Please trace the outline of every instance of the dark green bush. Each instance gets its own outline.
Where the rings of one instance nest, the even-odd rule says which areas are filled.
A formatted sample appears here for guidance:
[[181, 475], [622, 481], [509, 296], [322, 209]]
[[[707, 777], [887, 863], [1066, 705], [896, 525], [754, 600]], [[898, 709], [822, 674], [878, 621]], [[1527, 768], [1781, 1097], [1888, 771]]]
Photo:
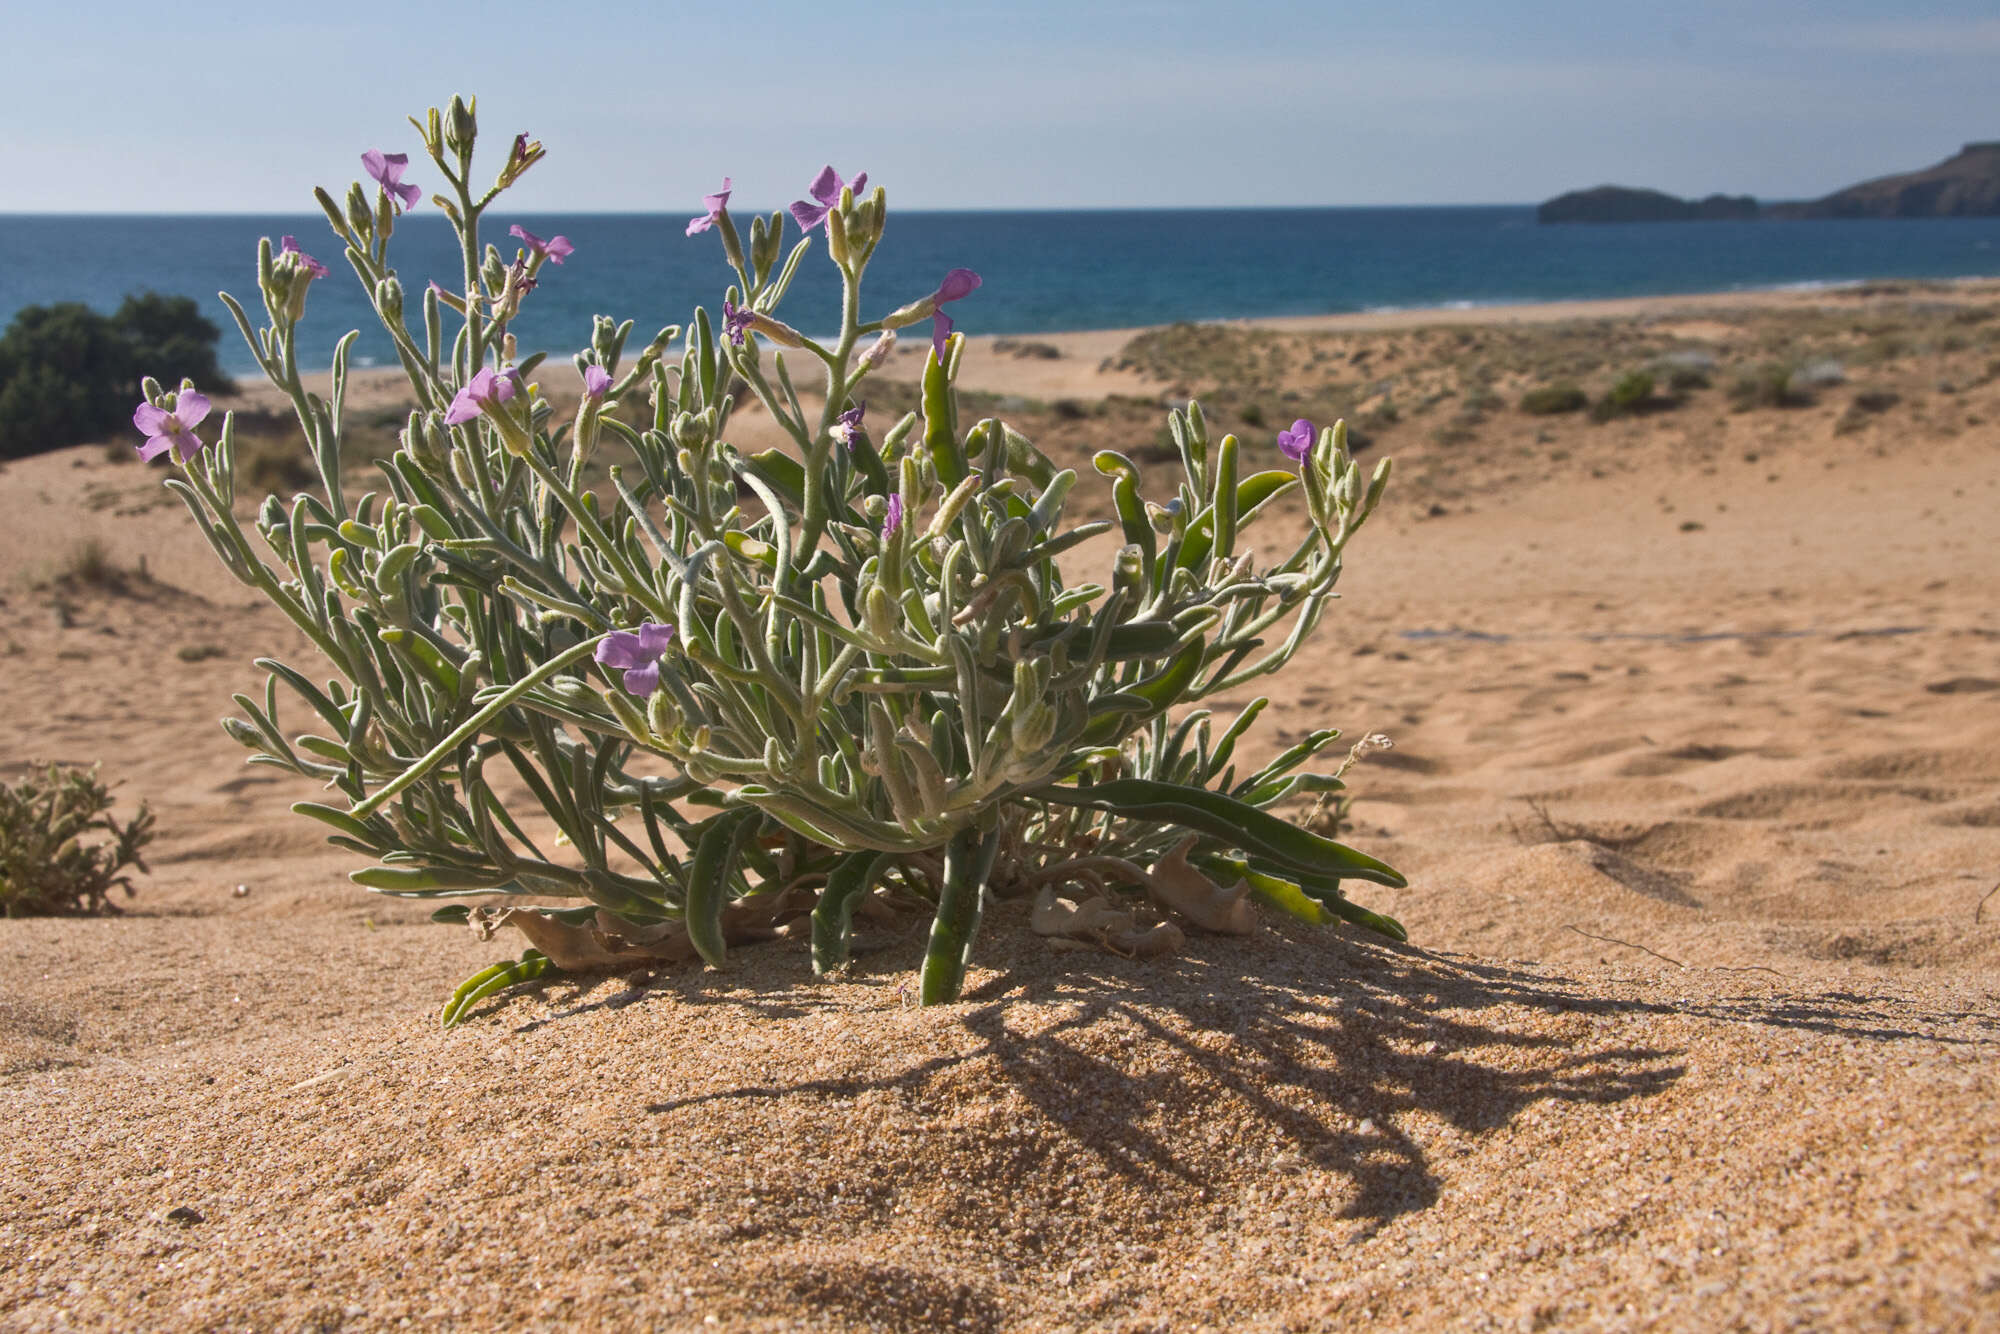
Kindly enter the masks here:
[[1653, 404], [1655, 381], [1653, 375], [1645, 371], [1631, 371], [1621, 376], [1604, 397], [1595, 404], [1592, 411], [1593, 418], [1601, 421], [1645, 411]]
[[1577, 411], [1587, 406], [1588, 399], [1582, 388], [1567, 383], [1537, 387], [1527, 392], [1520, 401], [1521, 410], [1532, 415], [1553, 415]]
[[187, 377], [203, 390], [225, 393], [235, 387], [217, 365], [216, 344], [221, 332], [189, 298], [147, 293], [128, 296], [114, 315], [107, 317], [78, 302], [23, 308], [0, 337], [0, 458], [19, 457], [103, 437], [127, 426], [140, 396], [140, 376], [151, 373], [172, 385]]
[[[153, 836], [153, 815], [143, 803], [131, 821], [121, 827], [109, 814], [112, 803], [108, 789], [98, 780], [96, 769], [80, 770], [52, 766], [33, 772], [12, 787], [0, 783], [0, 911], [8, 918], [117, 911], [110, 890], [121, 886], [129, 897], [134, 891], [124, 869], [130, 865], [146, 871], [140, 851]], [[100, 830], [110, 838], [85, 845], [84, 837]]]

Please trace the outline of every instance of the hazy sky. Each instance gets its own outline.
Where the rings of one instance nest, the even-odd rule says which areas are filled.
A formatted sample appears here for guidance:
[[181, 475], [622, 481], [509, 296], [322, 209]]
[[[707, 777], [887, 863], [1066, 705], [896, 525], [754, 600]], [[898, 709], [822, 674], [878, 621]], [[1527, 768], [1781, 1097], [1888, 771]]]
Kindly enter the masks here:
[[[81, 1], [14, 8], [0, 62], [0, 211], [285, 212], [310, 209], [310, 186], [353, 180], [363, 148], [421, 152], [404, 116], [461, 91], [479, 94], [482, 130], [496, 153], [517, 130], [532, 130], [552, 152], [513, 195], [517, 210], [687, 210], [726, 173], [736, 177], [739, 203], [777, 205], [797, 196], [821, 162], [870, 173], [905, 208], [1523, 202], [1602, 182], [1800, 198], [1944, 158], [1969, 138], [2000, 138], [1994, 83], [2000, 27], [1993, 3], [1724, 0], [1702, 2], [1407, 0], [1395, 5], [1224, 0], [786, 3], [589, 5], [488, 0], [479, 29], [373, 0], [318, 6]], [[434, 183], [414, 160], [410, 179]]]

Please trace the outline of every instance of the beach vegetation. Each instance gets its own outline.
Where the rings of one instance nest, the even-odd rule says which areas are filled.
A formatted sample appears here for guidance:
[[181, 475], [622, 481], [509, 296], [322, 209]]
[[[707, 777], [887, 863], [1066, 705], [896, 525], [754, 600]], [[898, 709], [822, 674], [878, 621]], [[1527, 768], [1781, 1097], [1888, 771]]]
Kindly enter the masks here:
[[234, 388], [215, 358], [220, 330], [202, 315], [193, 299], [149, 292], [129, 295], [109, 317], [77, 302], [20, 309], [0, 338], [0, 458], [21, 457], [105, 437], [129, 420], [142, 375], [148, 371], [169, 374], [218, 393]]
[[1589, 405], [1588, 395], [1582, 388], [1572, 383], [1559, 383], [1550, 385], [1538, 386], [1527, 391], [1520, 400], [1520, 410], [1531, 415], [1555, 415], [1580, 411]]
[[1856, 393], [1834, 424], [1835, 435], [1852, 434], [1864, 428], [1869, 421], [1891, 410], [1902, 401], [1898, 392], [1886, 389], [1866, 389]]
[[16, 783], [0, 783], [0, 913], [9, 918], [118, 912], [112, 891], [122, 888], [129, 899], [135, 892], [127, 868], [146, 871], [142, 851], [154, 836], [154, 816], [143, 802], [131, 819], [121, 825], [112, 814], [112, 792], [99, 779], [98, 770], [34, 764]]
[[1602, 422], [1647, 411], [1659, 405], [1655, 397], [1656, 379], [1649, 371], [1633, 370], [1622, 374], [1604, 395], [1593, 404], [1591, 413], [1593, 420]]
[[[355, 418], [345, 403], [351, 333], [335, 344], [329, 393], [307, 388], [296, 351], [313, 285], [328, 272], [290, 237], [259, 247], [259, 312], [224, 299], [263, 373], [291, 404], [313, 484], [292, 494], [247, 495], [239, 418], [209, 419], [194, 385], [147, 380], [138, 424], [219, 560], [294, 622], [324, 660], [308, 670], [266, 656], [264, 691], [240, 695], [225, 728], [263, 764], [323, 782], [329, 795], [294, 807], [368, 864], [353, 879], [378, 893], [439, 904], [437, 918], [526, 937], [527, 951], [467, 980], [444, 1012], [455, 1023], [493, 992], [539, 976], [691, 961], [726, 967], [733, 949], [772, 938], [808, 939], [817, 972], [849, 967], [857, 933], [928, 919], [918, 996], [925, 1005], [958, 999], [988, 905], [1020, 899], [1033, 930], [1069, 946], [1148, 958], [1177, 949], [1188, 931], [1243, 933], [1263, 910], [1403, 938], [1402, 926], [1349, 897], [1355, 885], [1403, 886], [1396, 870], [1285, 817], [1291, 806], [1336, 792], [1367, 741], [1326, 767], [1340, 733], [1321, 727], [1262, 754], [1246, 739], [1267, 701], [1245, 690], [1289, 662], [1330, 605], [1349, 543], [1378, 505], [1391, 468], [1360, 469], [1345, 426], [1296, 417], [1276, 438], [1214, 432], [1199, 402], [1174, 406], [1160, 437], [1065, 468], [956, 384], [982, 279], [962, 267], [889, 309], [865, 300], [863, 280], [888, 218], [886, 191], [826, 167], [787, 212], [739, 216], [727, 177], [687, 225], [688, 244], [715, 246], [731, 277], [721, 299], [629, 352], [634, 324], [601, 317], [572, 363], [582, 395], [560, 415], [544, 389], [544, 355], [519, 346], [510, 323], [586, 240], [512, 231], [512, 255], [487, 242], [494, 209], [545, 150], [518, 135], [487, 186], [474, 179], [477, 104], [457, 99], [416, 121], [429, 165], [373, 149], [362, 158], [368, 182], [315, 197], [409, 373], [413, 402], [371, 480], [348, 472]], [[462, 272], [417, 294], [404, 289], [389, 253], [406, 210], [443, 210], [461, 239]], [[788, 322], [782, 304], [798, 266], [820, 255], [840, 274], [841, 308]], [[1165, 337], [1257, 365], [1259, 383], [1283, 349], [1240, 333], [1179, 325]], [[910, 329], [925, 342], [922, 383], [906, 392], [871, 378]], [[1247, 535], [1280, 499], [1304, 512], [1303, 534], [1256, 553]], [[731, 413], [751, 400], [787, 443], [754, 452], [735, 443]], [[1096, 492], [1103, 518], [1067, 519], [1072, 499]]]
[[1796, 366], [1782, 362], [1770, 362], [1739, 374], [1731, 385], [1729, 399], [1732, 409], [1739, 412], [1763, 408], [1793, 408], [1807, 406], [1813, 402], [1813, 395], [1796, 377]]

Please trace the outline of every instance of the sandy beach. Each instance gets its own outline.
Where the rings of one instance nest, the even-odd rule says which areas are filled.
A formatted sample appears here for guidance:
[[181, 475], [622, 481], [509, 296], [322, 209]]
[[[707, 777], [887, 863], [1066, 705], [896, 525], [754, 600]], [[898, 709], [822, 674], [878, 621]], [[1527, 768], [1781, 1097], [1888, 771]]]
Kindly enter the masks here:
[[[1275, 923], [1153, 962], [1048, 952], [1011, 907], [988, 918], [962, 1004], [907, 1008], [922, 932], [886, 942], [842, 979], [818, 980], [797, 944], [743, 949], [731, 970], [560, 979], [486, 1002], [462, 1028], [440, 1032], [437, 1007], [461, 979], [512, 951], [349, 883], [355, 860], [286, 808], [317, 789], [244, 761], [217, 723], [263, 653], [310, 665], [300, 636], [221, 569], [155, 469], [85, 446], [0, 465], [0, 778], [40, 760], [93, 763], [159, 814], [150, 872], [118, 918], [1, 921], [0, 1328], [1097, 1330], [1994, 1329], [2000, 1315], [2000, 309], [2000, 283], [1967, 281], [972, 340], [962, 384], [1066, 462], [1154, 441], [1168, 403], [1198, 395], [1254, 452], [1294, 417], [1346, 412], [1369, 451], [1398, 461], [1384, 509], [1349, 549], [1343, 594], [1244, 746], [1267, 758], [1316, 725], [1395, 738], [1353, 771], [1350, 842], [1405, 871], [1411, 887], [1363, 898], [1408, 925], [1411, 943]], [[1657, 394], [1612, 420], [1522, 412], [1523, 392], [1571, 380], [1596, 398], [1638, 366], [1658, 369]], [[908, 394], [915, 354], [891, 361], [871, 421]], [[64, 578], [89, 538], [123, 578]], [[367, 375], [356, 406], [393, 414], [399, 382]], [[1797, 371], [1781, 395], [1732, 387], [1777, 362]], [[1282, 513], [1255, 536], [1276, 548], [1302, 520]], [[761, 447], [770, 426], [746, 412], [735, 437]]]

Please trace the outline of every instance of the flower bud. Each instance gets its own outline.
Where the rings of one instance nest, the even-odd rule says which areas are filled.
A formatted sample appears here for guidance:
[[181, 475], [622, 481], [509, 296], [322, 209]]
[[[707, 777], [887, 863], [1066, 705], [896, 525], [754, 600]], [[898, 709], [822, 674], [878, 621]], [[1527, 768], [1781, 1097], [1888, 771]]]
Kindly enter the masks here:
[[321, 207], [335, 233], [343, 240], [349, 239], [349, 228], [336, 203], [323, 188], [314, 187], [314, 197]]
[[897, 642], [897, 620], [894, 606], [886, 590], [878, 584], [869, 589], [864, 600], [864, 611], [870, 634], [884, 646]]
[[870, 347], [865, 351], [859, 361], [859, 367], [863, 370], [877, 369], [887, 361], [897, 341], [897, 335], [894, 329], [885, 328]]
[[1013, 747], [1018, 754], [1029, 755], [1045, 746], [1053, 737], [1057, 721], [1055, 712], [1045, 704], [1037, 703], [1026, 707], [1014, 717], [1012, 729]]
[[454, 152], [462, 156], [469, 156], [473, 148], [477, 133], [476, 110], [476, 98], [469, 104], [461, 97], [455, 95], [449, 107], [445, 140], [446, 146]]
[[654, 690], [647, 702], [647, 724], [654, 736], [663, 739], [673, 738], [681, 731], [684, 720], [671, 692], [666, 690]]
[[888, 330], [894, 330], [909, 326], [936, 313], [936, 305], [935, 294], [928, 295], [893, 312], [882, 320], [883, 327]]
[[375, 298], [377, 308], [385, 320], [400, 321], [403, 315], [404, 297], [402, 286], [397, 278], [390, 276], [377, 283]]
[[365, 243], [374, 236], [372, 206], [360, 184], [356, 182], [351, 185], [346, 201], [348, 226], [356, 235], [350, 240]]
[[750, 312], [748, 324], [750, 329], [782, 346], [797, 349], [806, 346], [804, 336], [794, 328], [768, 315], [758, 312]]
[[836, 207], [828, 211], [826, 220], [829, 254], [836, 264], [844, 268], [849, 264], [849, 249], [846, 229], [841, 209]]

